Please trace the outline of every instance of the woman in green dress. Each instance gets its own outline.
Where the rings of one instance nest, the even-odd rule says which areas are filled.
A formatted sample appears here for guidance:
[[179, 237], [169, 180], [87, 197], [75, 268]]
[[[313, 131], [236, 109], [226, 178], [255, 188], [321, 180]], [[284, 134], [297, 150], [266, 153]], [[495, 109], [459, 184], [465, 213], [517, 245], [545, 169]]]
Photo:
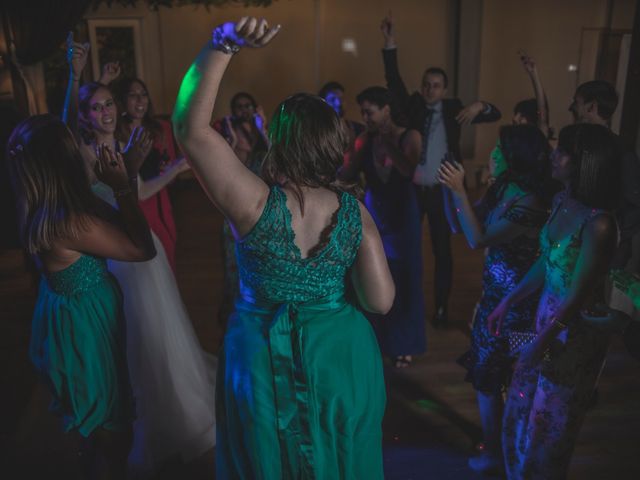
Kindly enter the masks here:
[[[378, 232], [369, 213], [336, 177], [347, 142], [338, 115], [321, 98], [305, 94], [293, 95], [280, 104], [270, 124], [271, 147], [265, 159], [262, 180], [243, 165], [222, 136], [208, 126], [222, 77], [232, 56], [241, 46], [263, 47], [279, 32], [279, 26], [269, 28], [265, 20], [244, 17], [236, 24], [219, 25], [183, 79], [173, 116], [176, 135], [209, 197], [230, 222], [236, 241], [241, 294], [228, 325], [219, 364], [217, 401], [217, 478], [264, 479], [382, 479], [382, 418], [386, 401], [380, 354], [373, 331], [359, 308], [385, 314], [393, 304], [394, 288]], [[351, 301], [345, 299], [346, 284], [351, 281], [357, 297]]]
[[125, 354], [121, 291], [115, 279], [106, 269], [106, 258], [128, 261], [143, 261], [154, 257], [155, 251], [147, 223], [139, 208], [122, 159], [104, 147], [99, 151], [98, 176], [116, 192], [120, 210], [119, 214], [93, 196], [84, 163], [75, 140], [63, 122], [51, 115], [38, 115], [24, 121], [15, 128], [8, 142], [8, 166], [18, 205], [21, 237], [27, 252], [33, 255], [43, 273], [33, 319], [30, 346], [30, 357], [53, 395], [52, 409], [63, 417], [65, 432], [76, 431], [88, 441], [80, 441], [97, 452], [96, 465], [86, 465], [92, 472], [97, 465], [103, 465], [101, 478], [125, 479], [125, 469], [131, 434], [132, 404]]

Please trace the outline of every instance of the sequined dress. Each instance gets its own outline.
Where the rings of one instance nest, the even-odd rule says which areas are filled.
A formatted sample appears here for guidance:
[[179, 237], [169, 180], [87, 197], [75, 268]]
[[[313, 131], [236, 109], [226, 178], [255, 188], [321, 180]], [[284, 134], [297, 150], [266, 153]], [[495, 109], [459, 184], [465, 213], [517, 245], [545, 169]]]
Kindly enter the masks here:
[[[486, 253], [483, 274], [483, 287], [482, 296], [476, 309], [472, 329], [470, 350], [458, 359], [458, 363], [467, 369], [465, 380], [471, 382], [476, 390], [495, 395], [507, 387], [510, 376], [513, 359], [509, 354], [508, 336], [510, 331], [532, 331], [539, 297], [535, 294], [511, 308], [505, 318], [500, 336], [496, 336], [489, 332], [487, 319], [503, 298], [513, 290], [537, 259], [539, 250], [538, 239], [534, 236], [523, 234], [507, 242], [489, 247]], [[526, 226], [537, 232], [544, 225], [548, 212], [526, 208], [517, 203], [526, 195], [520, 194], [509, 200], [507, 205], [497, 207], [486, 216], [485, 226], [496, 220], [505, 218], [517, 225]]]
[[[609, 335], [578, 321], [570, 323], [569, 328], [561, 333], [550, 347], [548, 356], [536, 366], [516, 369], [507, 396], [503, 421], [503, 448], [507, 475], [510, 480], [521, 479], [557, 480], [566, 478], [572, 452], [605, 359], [609, 340]], [[570, 287], [578, 261], [583, 239], [583, 232], [587, 221], [603, 211], [593, 210], [575, 232], [553, 243], [549, 240], [547, 222], [540, 235], [541, 256], [545, 259], [545, 281], [536, 317], [536, 331], [540, 332], [554, 317]], [[553, 219], [559, 207], [563, 193], [558, 196], [549, 223]]]
[[30, 358], [46, 382], [53, 395], [52, 410], [63, 417], [65, 431], [78, 430], [85, 438], [98, 428], [110, 430], [122, 430], [130, 426], [132, 419], [132, 399], [128, 378], [125, 351], [125, 328], [122, 310], [122, 296], [117, 282], [107, 269], [105, 259], [82, 254], [77, 261], [63, 270], [43, 275], [32, 322], [32, 333], [30, 343]]
[[303, 258], [295, 243], [285, 193], [279, 187], [272, 187], [262, 215], [253, 229], [236, 247], [241, 289], [241, 297], [229, 322], [219, 362], [217, 400], [217, 479], [382, 479], [382, 419], [385, 403], [385, 393], [380, 353], [371, 326], [360, 310], [344, 298], [348, 270], [353, 264], [362, 236], [359, 207], [355, 197], [342, 193], [336, 223], [326, 244], [311, 257]]

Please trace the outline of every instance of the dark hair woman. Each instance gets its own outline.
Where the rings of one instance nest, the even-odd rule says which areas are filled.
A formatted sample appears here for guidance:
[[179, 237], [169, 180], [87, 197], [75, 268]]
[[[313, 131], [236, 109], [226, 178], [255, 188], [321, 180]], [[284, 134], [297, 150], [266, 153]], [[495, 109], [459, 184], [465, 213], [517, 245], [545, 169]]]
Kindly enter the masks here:
[[420, 133], [400, 126], [396, 122], [397, 115], [393, 106], [390, 92], [385, 87], [370, 87], [358, 94], [357, 98], [367, 130], [356, 138], [354, 151], [347, 154], [347, 160], [341, 172], [341, 177], [355, 179], [359, 172], [363, 172], [366, 180], [366, 185], [364, 202], [380, 233], [396, 289], [396, 295], [392, 309], [385, 315], [368, 315], [376, 330], [382, 352], [390, 356], [396, 368], [409, 367], [414, 355], [424, 353], [426, 347], [424, 298], [422, 280], [421, 222], [415, 190], [411, 184], [415, 167], [418, 163], [422, 144]]
[[606, 355], [609, 336], [580, 320], [580, 312], [602, 297], [604, 280], [617, 242], [617, 226], [611, 211], [615, 208], [620, 178], [620, 163], [613, 134], [603, 125], [579, 124], [563, 128], [560, 133], [558, 147], [552, 155], [552, 176], [566, 187], [555, 197], [550, 217], [540, 235], [541, 255], [521, 281], [500, 303], [488, 319], [490, 331], [502, 331], [508, 311], [542, 287], [542, 292], [536, 315], [535, 340], [523, 349], [518, 359], [507, 396], [503, 421], [503, 442], [505, 466], [508, 478], [565, 478], [575, 443]]
[[38, 115], [21, 122], [12, 133], [7, 146], [8, 168], [17, 201], [21, 238], [26, 250], [35, 257], [43, 273], [33, 318], [29, 355], [49, 387], [54, 398], [52, 409], [63, 417], [65, 431], [75, 431], [95, 445], [104, 463], [106, 478], [124, 478], [128, 451], [131, 442], [132, 400], [127, 371], [121, 291], [114, 277], [107, 271], [105, 258], [115, 258], [124, 261], [145, 261], [156, 255], [150, 231], [132, 190], [121, 157], [104, 147], [99, 151], [96, 174], [116, 192], [119, 214], [92, 195], [84, 162], [73, 137], [65, 125], [53, 115]]
[[469, 459], [469, 466], [476, 471], [488, 472], [502, 468], [501, 423], [503, 408], [502, 393], [508, 386], [514, 354], [509, 349], [508, 337], [513, 332], [531, 330], [533, 318], [537, 305], [537, 297], [533, 296], [509, 311], [498, 337], [488, 330], [487, 317], [507, 294], [521, 281], [538, 256], [538, 235], [547, 218], [549, 202], [551, 198], [549, 150], [547, 139], [535, 125], [503, 126], [500, 131], [500, 147], [506, 164], [506, 168], [474, 209], [471, 205], [464, 186], [464, 170], [460, 164], [444, 164], [439, 171], [440, 181], [453, 192], [454, 208], [471, 249], [487, 248], [483, 273], [482, 296], [479, 301], [473, 321], [470, 350], [458, 360], [467, 370], [466, 380], [472, 383], [476, 391], [483, 431], [485, 448], [481, 454]]
[[124, 144], [128, 142], [136, 128], [142, 127], [149, 135], [152, 141], [150, 149], [140, 169], [140, 181], [139, 196], [142, 209], [152, 229], [161, 241], [171, 268], [175, 272], [176, 231], [169, 194], [167, 188], [174, 179], [187, 168], [187, 163], [181, 155], [174, 141], [170, 122], [156, 118], [147, 87], [143, 81], [137, 78], [128, 77], [115, 82], [115, 98], [120, 111], [115, 135], [118, 140]]
[[[212, 127], [225, 137], [234, 152], [247, 168], [257, 174], [261, 171], [263, 161], [269, 147], [267, 126], [263, 110], [252, 95], [246, 92], [236, 92], [230, 102], [231, 114], [215, 122]], [[223, 282], [222, 297], [218, 311], [218, 322], [224, 327], [239, 293], [239, 281], [237, 264], [235, 254], [235, 239], [228, 221], [224, 221], [221, 233], [223, 264]]]
[[266, 21], [247, 17], [218, 27], [184, 77], [174, 112], [175, 133], [209, 197], [228, 219], [236, 236], [241, 295], [226, 330], [218, 379], [216, 468], [218, 478], [259, 476], [265, 478], [382, 478], [381, 426], [385, 397], [380, 355], [372, 329], [358, 307], [344, 300], [345, 284], [350, 277], [363, 308], [384, 314], [391, 306], [395, 292], [378, 233], [369, 214], [336, 178], [346, 144], [339, 118], [327, 103], [315, 96], [300, 94], [283, 101], [277, 108], [270, 126], [271, 148], [264, 162], [264, 181], [244, 166], [223, 137], [208, 126], [221, 80], [233, 53], [243, 46], [264, 46], [276, 35], [280, 27], [268, 28]]

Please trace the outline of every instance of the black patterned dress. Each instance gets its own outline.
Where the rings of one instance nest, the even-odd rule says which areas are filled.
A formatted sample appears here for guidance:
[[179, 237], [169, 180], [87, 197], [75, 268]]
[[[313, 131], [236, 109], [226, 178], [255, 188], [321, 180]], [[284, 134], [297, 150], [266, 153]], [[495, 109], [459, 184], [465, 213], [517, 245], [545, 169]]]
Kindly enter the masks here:
[[[509, 380], [513, 358], [509, 355], [508, 336], [510, 331], [531, 331], [534, 327], [534, 321], [539, 295], [533, 295], [510, 310], [505, 319], [499, 337], [490, 333], [487, 324], [487, 319], [503, 298], [517, 285], [537, 259], [539, 252], [538, 238], [524, 234], [503, 244], [488, 247], [486, 254], [483, 275], [483, 292], [475, 313], [471, 337], [471, 349], [458, 359], [458, 363], [467, 369], [465, 380], [471, 382], [477, 391], [492, 394], [499, 393], [505, 389]], [[513, 197], [506, 205], [502, 202], [488, 213], [484, 222], [485, 228], [492, 222], [504, 218], [516, 224], [530, 227], [538, 230], [542, 228], [548, 215], [546, 211], [533, 209], [517, 204], [526, 194]]]

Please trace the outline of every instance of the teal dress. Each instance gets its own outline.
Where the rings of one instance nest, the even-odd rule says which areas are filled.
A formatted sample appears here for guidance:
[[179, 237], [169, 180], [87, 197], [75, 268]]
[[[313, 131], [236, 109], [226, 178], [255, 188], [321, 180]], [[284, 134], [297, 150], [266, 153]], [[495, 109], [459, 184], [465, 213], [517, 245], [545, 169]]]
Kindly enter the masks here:
[[46, 381], [53, 395], [52, 410], [63, 417], [65, 431], [77, 430], [86, 438], [97, 428], [119, 431], [129, 427], [132, 419], [132, 401], [127, 372], [121, 292], [116, 280], [108, 271], [104, 259], [83, 254], [77, 261], [63, 270], [44, 275], [40, 283], [39, 292], [32, 323], [32, 334], [30, 344], [30, 356], [36, 368]]
[[348, 270], [353, 265], [362, 235], [359, 205], [354, 197], [342, 192], [334, 227], [326, 244], [311, 257], [303, 258], [295, 243], [285, 193], [273, 186], [261, 216], [254, 228], [236, 247], [241, 292], [235, 312], [230, 318], [220, 358], [217, 387], [217, 479], [382, 479], [382, 419], [386, 400], [380, 352], [372, 328], [357, 306], [344, 299]]

